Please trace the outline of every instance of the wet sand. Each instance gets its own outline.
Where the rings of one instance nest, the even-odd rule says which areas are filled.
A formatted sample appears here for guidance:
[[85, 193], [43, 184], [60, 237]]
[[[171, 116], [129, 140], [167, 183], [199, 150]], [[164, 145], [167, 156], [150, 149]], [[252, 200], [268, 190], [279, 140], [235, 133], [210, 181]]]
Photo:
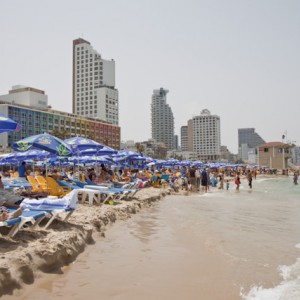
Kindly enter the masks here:
[[[164, 199], [163, 207], [159, 204], [160, 208], [149, 208], [127, 221], [119, 222], [106, 231], [106, 238], [97, 239], [95, 245], [90, 246], [74, 263], [67, 267], [63, 268], [63, 274], [42, 276], [34, 285], [15, 295], [19, 299], [66, 299], [131, 299], [135, 300], [142, 299], [204, 299], [233, 299], [239, 299], [240, 288], [232, 282], [234, 270], [229, 260], [218, 252], [214, 245], [209, 243], [205, 234], [197, 235], [196, 240], [194, 231], [181, 226], [174, 214], [166, 215], [167, 219], [162, 216], [169, 210], [169, 205], [174, 199]], [[3, 299], [13, 299], [4, 297]]]

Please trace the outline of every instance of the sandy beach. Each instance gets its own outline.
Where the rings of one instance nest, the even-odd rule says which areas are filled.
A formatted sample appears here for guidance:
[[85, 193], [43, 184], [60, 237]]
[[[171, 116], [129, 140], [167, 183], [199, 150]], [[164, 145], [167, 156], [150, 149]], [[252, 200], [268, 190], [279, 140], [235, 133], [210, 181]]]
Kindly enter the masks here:
[[47, 273], [56, 272], [62, 267], [67, 265], [75, 260], [79, 254], [83, 252], [88, 244], [94, 243], [94, 235], [105, 235], [106, 228], [118, 220], [130, 218], [131, 215], [136, 213], [144, 207], [149, 207], [153, 203], [170, 193], [169, 190], [157, 189], [150, 187], [139, 191], [133, 200], [129, 201], [123, 201], [115, 205], [96, 205], [80, 204], [67, 222], [56, 220], [52, 223], [49, 229], [43, 230], [43, 224], [35, 230], [28, 229], [24, 229], [18, 232], [16, 236], [12, 239], [4, 236], [0, 237], [0, 252], [1, 256], [0, 265], [0, 296], [7, 294], [11, 294], [17, 289], [22, 289], [23, 285], [33, 284], [40, 271]]

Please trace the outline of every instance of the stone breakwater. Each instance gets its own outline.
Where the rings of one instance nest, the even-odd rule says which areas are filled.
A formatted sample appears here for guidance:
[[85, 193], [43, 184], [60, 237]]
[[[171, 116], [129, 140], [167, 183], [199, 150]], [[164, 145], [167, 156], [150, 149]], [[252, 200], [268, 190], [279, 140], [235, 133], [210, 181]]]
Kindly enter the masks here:
[[93, 234], [99, 234], [104, 236], [106, 228], [114, 223], [118, 220], [126, 220], [143, 208], [149, 207], [166, 195], [171, 193], [169, 190], [151, 188], [147, 188], [138, 192], [133, 200], [129, 201], [122, 201], [116, 205], [88, 206], [84, 204], [80, 204], [67, 222], [55, 220], [48, 230], [44, 230], [42, 226], [36, 230], [26, 229], [19, 231], [17, 235], [12, 239], [5, 237], [0, 237], [0, 296], [7, 294], [12, 294], [15, 289], [21, 289], [24, 285], [33, 284], [39, 272], [47, 273], [54, 272], [59, 272], [60, 268], [67, 265], [76, 260], [77, 256], [84, 251], [87, 245], [94, 243]]

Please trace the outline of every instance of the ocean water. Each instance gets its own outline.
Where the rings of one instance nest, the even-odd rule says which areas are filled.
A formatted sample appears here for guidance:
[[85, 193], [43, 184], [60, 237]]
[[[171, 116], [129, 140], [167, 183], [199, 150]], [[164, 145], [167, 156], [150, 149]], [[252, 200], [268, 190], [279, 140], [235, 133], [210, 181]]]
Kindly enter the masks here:
[[168, 299], [233, 300], [237, 299], [250, 300], [296, 300], [300, 299], [300, 186], [294, 186], [291, 177], [280, 177], [271, 179], [259, 178], [253, 181], [253, 190], [249, 189], [245, 180], [242, 183], [240, 191], [236, 191], [232, 182], [229, 191], [212, 189], [207, 193], [194, 194], [187, 196], [167, 196], [152, 207], [143, 210], [126, 221], [119, 221], [106, 231], [106, 238], [96, 237], [96, 243], [88, 248], [73, 264], [64, 268], [60, 274], [51, 274], [43, 275], [33, 284], [11, 296], [5, 296], [3, 299], [99, 299]]

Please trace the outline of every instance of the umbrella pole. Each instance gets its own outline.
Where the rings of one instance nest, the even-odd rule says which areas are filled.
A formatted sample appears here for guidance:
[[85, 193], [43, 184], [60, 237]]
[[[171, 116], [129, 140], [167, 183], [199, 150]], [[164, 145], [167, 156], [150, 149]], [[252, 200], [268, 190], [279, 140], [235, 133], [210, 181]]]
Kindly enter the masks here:
[[46, 178], [48, 174], [47, 161], [47, 156], [46, 154], [45, 163], [45, 176]]

